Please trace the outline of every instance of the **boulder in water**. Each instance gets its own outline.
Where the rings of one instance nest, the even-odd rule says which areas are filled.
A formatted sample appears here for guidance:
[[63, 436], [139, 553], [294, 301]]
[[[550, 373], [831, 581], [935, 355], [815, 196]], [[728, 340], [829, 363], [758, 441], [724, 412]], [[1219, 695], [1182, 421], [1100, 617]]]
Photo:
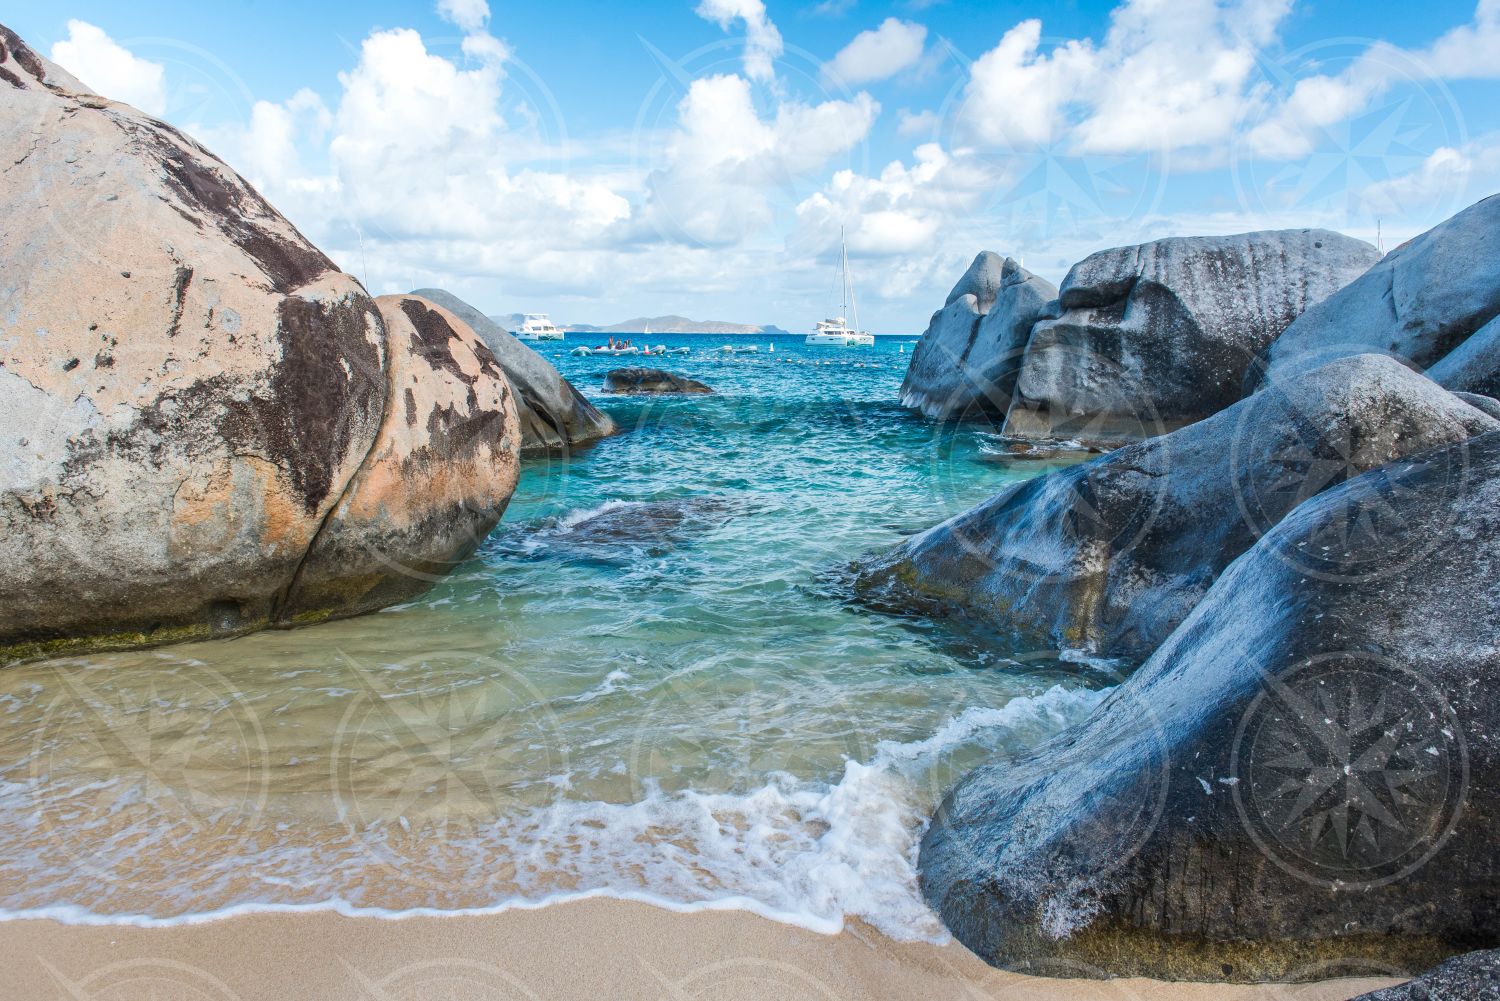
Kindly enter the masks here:
[[901, 390], [901, 403], [936, 418], [988, 415], [1003, 420], [1009, 406], [1031, 329], [1057, 294], [1057, 288], [1009, 259], [987, 252], [980, 254], [950, 294], [944, 308], [933, 315], [931, 323], [914, 349]]
[[608, 393], [634, 395], [657, 394], [711, 394], [713, 390], [702, 382], [660, 370], [640, 367], [633, 367], [612, 370], [605, 375], [604, 391]]
[[[177, 130], [124, 104], [99, 97], [0, 27], [0, 198], [8, 208], [0, 242], [0, 363], [0, 525], [12, 551], [26, 558], [0, 561], [0, 661], [92, 648], [144, 645], [243, 632], [287, 621], [287, 600], [310, 548], [377, 440], [389, 402], [389, 359], [406, 347], [389, 344], [381, 312], [355, 279], [339, 270], [227, 165]], [[348, 614], [362, 607], [323, 608], [320, 614]]]
[[590, 403], [541, 355], [466, 302], [446, 290], [427, 288], [411, 293], [445, 309], [461, 320], [484, 341], [504, 371], [514, 390], [521, 426], [521, 445], [523, 453], [561, 450], [586, 445], [618, 432], [614, 421]]
[[1190, 612], [1225, 567], [1304, 500], [1367, 470], [1426, 448], [1465, 440], [1500, 423], [1385, 356], [1365, 355], [1336, 362], [1253, 397], [1190, 427], [1117, 450], [1093, 461], [1031, 479], [861, 565], [856, 570], [855, 593], [877, 607], [898, 611], [961, 612], [1031, 643], [1077, 649], [1140, 663]]
[[1245, 374], [1259, 354], [1304, 311], [1364, 272], [1379, 256], [1369, 244], [1325, 230], [1285, 230], [1216, 237], [1173, 238], [1099, 252], [1076, 264], [1063, 282], [1054, 316], [1041, 319], [1031, 330], [1004, 433], [1018, 437], [1130, 441], [1188, 424], [1218, 412], [1241, 398]]
[[1013, 968], [1060, 961], [1087, 963], [1113, 975], [1248, 981], [1317, 974], [1330, 960], [1371, 959], [1414, 970], [1466, 949], [1500, 943], [1500, 854], [1495, 851], [1495, 819], [1500, 813], [1500, 636], [1500, 430], [1372, 470], [1303, 503], [1228, 568], [1164, 645], [1085, 721], [1032, 751], [986, 764], [965, 777], [944, 801], [922, 842], [919, 864], [921, 887], [957, 938], [990, 962]]
[[483, 341], [457, 316], [417, 296], [385, 296], [376, 300], [385, 324], [389, 349], [387, 368], [391, 395], [377, 439], [305, 557], [283, 614], [300, 622], [372, 610], [419, 595], [473, 552], [498, 522], [517, 484], [519, 425], [511, 387], [500, 365]]
[[742, 506], [729, 498], [717, 496], [691, 496], [650, 501], [612, 501], [596, 508], [573, 514], [542, 528], [527, 527], [516, 548], [524, 554], [547, 558], [559, 557], [611, 563], [628, 563], [643, 556], [659, 557], [690, 541], [695, 536], [722, 526], [738, 513]]

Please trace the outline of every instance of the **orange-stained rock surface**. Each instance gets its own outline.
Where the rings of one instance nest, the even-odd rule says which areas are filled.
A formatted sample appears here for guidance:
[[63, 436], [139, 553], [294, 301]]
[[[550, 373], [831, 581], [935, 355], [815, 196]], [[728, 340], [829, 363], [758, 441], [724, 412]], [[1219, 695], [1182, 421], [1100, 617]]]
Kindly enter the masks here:
[[[0, 25], [0, 202], [7, 207], [0, 239], [0, 519], [7, 553], [0, 563], [0, 661], [90, 647], [136, 645], [245, 631], [289, 620], [288, 599], [305, 557], [388, 422], [387, 331], [375, 302], [221, 160], [175, 129], [123, 104], [97, 96]], [[495, 414], [495, 386], [476, 387], [481, 427], [464, 428], [458, 407], [447, 437], [506, 437]], [[406, 531], [421, 516], [420, 497], [441, 476], [468, 477], [464, 489], [477, 494], [474, 473], [428, 471], [404, 508], [386, 507]], [[446, 382], [411, 387], [434, 406], [454, 401], [427, 395], [454, 392]], [[490, 487], [507, 498], [515, 480], [513, 461]], [[484, 364], [468, 347], [454, 353], [477, 374]], [[413, 370], [405, 337], [397, 351], [409, 384]], [[320, 608], [322, 616], [366, 610], [358, 606]], [[461, 535], [479, 523], [464, 513]]]

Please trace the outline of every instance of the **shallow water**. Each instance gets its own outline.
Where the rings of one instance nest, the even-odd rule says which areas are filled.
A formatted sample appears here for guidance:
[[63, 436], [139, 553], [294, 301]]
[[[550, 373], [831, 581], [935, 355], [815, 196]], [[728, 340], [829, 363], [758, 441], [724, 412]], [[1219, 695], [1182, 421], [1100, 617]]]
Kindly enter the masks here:
[[[627, 431], [573, 457], [528, 460], [507, 517], [470, 563], [419, 600], [375, 615], [303, 630], [10, 668], [0, 676], [0, 909], [81, 921], [185, 920], [254, 907], [333, 906], [345, 910], [488, 909], [599, 891], [684, 906], [738, 906], [826, 931], [855, 915], [900, 938], [942, 936], [914, 887], [915, 848], [926, 817], [957, 775], [993, 750], [1026, 748], [1087, 713], [1111, 679], [1108, 672], [1053, 651], [1007, 651], [947, 626], [884, 617], [843, 603], [827, 572], [1050, 466], [998, 459], [984, 427], [938, 429], [893, 404], [913, 341], [882, 339], [874, 350], [808, 349], [795, 339], [651, 336], [651, 342], [691, 346], [691, 355], [646, 361], [704, 381], [719, 392], [706, 398], [598, 398], [604, 371], [637, 359], [576, 358], [566, 350], [595, 337], [541, 347]], [[758, 354], [714, 352], [723, 343], [760, 346]]]

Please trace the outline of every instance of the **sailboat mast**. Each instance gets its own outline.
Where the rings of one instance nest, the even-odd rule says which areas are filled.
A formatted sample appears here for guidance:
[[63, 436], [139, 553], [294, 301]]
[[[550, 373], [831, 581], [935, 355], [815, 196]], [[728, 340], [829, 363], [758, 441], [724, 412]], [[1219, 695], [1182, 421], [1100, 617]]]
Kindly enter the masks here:
[[847, 248], [841, 229], [841, 253], [844, 293], [844, 313], [847, 325], [848, 320], [852, 320], [852, 325], [847, 328], [859, 332], [857, 305], [854, 293], [852, 281], [849, 273]]

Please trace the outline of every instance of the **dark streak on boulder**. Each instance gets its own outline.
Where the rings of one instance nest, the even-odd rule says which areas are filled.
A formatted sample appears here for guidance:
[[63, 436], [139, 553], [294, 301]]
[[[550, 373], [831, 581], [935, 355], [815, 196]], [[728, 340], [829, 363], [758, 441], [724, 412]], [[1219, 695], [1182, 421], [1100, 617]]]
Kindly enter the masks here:
[[542, 356], [467, 303], [442, 289], [420, 289], [412, 294], [448, 310], [470, 327], [490, 349], [516, 394], [521, 427], [523, 452], [533, 454], [561, 450], [590, 444], [617, 431], [613, 421], [590, 403]]

